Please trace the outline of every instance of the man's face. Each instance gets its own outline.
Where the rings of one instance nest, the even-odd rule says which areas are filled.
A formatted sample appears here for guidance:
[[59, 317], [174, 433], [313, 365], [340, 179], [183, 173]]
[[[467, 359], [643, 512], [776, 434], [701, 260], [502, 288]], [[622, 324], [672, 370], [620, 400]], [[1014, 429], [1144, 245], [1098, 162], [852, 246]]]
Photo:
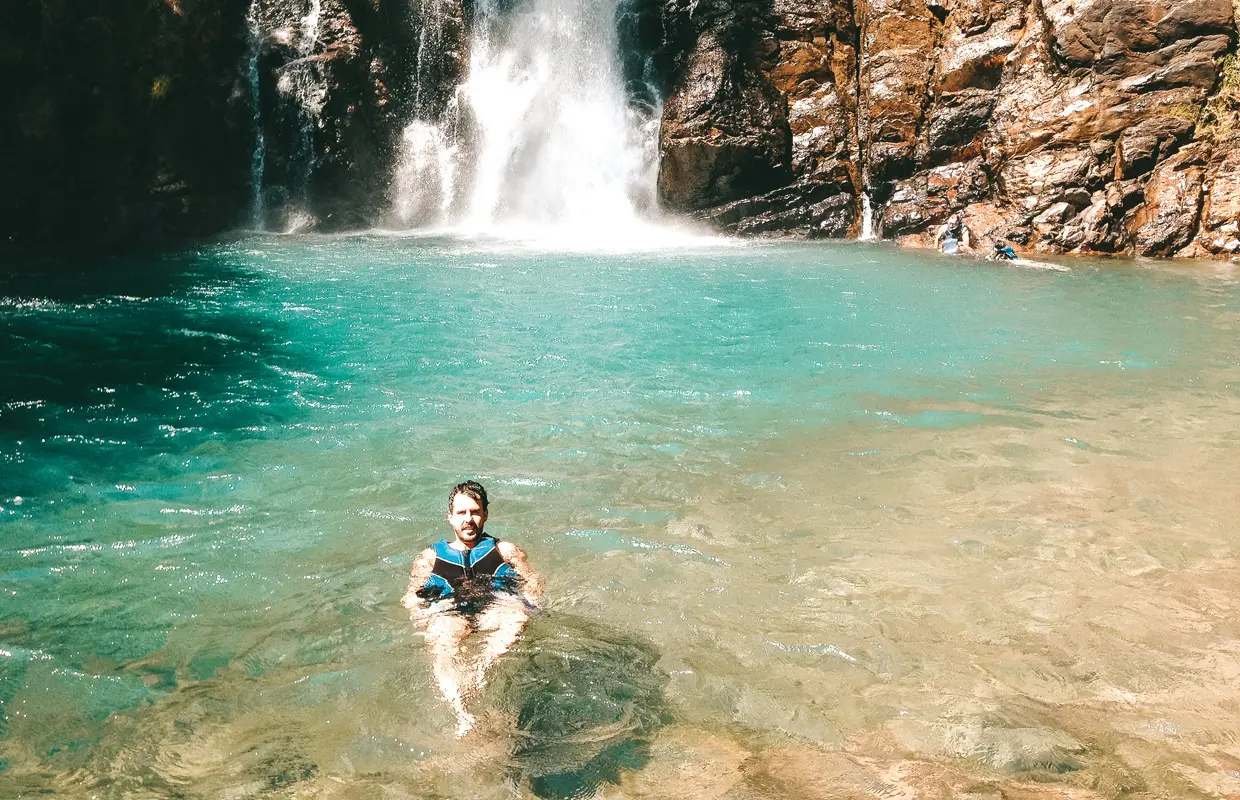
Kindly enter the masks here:
[[453, 497], [451, 509], [449, 513], [449, 522], [455, 533], [458, 540], [470, 548], [482, 538], [484, 526], [487, 518], [487, 511], [483, 509], [479, 502], [466, 494], [458, 493]]

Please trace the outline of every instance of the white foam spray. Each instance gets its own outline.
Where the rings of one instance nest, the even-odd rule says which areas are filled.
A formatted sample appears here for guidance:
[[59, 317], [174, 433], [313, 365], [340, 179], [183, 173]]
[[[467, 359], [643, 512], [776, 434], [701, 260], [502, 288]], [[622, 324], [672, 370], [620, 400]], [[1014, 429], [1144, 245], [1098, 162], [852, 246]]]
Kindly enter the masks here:
[[404, 149], [396, 174], [394, 212], [400, 224], [411, 227], [444, 226], [468, 235], [493, 235], [507, 238], [600, 241], [656, 232], [649, 221], [655, 210], [656, 141], [659, 109], [641, 111], [627, 103], [615, 31], [616, 0], [526, 0], [504, 12], [491, 0], [477, 3], [468, 72], [446, 114], [435, 120], [416, 119], [405, 130]]

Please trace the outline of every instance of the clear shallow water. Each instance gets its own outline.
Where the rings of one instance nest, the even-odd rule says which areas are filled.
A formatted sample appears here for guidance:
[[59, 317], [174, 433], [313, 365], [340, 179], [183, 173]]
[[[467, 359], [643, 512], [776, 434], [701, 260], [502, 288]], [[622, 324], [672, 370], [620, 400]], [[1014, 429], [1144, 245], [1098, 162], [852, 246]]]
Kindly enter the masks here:
[[[0, 404], [0, 795], [131, 796], [372, 795], [473, 797], [601, 791], [611, 797], [776, 797], [856, 790], [899, 792], [1224, 795], [1240, 791], [1236, 550], [1240, 287], [1228, 266], [1074, 262], [1071, 274], [1012, 269], [871, 246], [762, 244], [588, 256], [450, 239], [266, 237], [165, 257], [6, 276], [0, 285], [4, 380]], [[551, 606], [487, 699], [483, 731], [468, 744], [453, 742], [450, 713], [434, 695], [425, 656], [398, 603], [413, 553], [441, 534], [445, 490], [463, 475], [479, 476], [493, 493], [492, 532], [521, 542], [550, 581]], [[529, 674], [574, 688], [557, 663], [616, 691], [579, 713], [530, 692]], [[594, 713], [615, 747], [604, 766], [583, 767], [605, 746], [569, 736], [548, 755], [528, 742]], [[543, 775], [543, 764], [591, 775], [566, 789]]]

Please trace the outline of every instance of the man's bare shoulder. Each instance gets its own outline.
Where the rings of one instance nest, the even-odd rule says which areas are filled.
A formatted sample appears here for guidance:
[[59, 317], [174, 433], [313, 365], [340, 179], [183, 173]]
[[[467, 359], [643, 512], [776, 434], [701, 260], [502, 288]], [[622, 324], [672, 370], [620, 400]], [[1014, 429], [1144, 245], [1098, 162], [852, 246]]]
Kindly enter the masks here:
[[515, 560], [526, 562], [527, 558], [524, 550], [517, 545], [507, 540], [500, 540], [497, 545], [500, 555], [507, 561], [511, 562]]

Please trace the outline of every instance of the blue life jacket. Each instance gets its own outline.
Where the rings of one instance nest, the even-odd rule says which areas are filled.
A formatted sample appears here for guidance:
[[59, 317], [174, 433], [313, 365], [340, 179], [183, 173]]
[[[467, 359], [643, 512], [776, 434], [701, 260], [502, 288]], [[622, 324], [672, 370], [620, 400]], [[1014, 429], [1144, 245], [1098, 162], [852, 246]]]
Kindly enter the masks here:
[[474, 548], [458, 550], [442, 539], [431, 546], [435, 553], [435, 561], [430, 578], [416, 593], [420, 598], [432, 602], [453, 596], [460, 611], [478, 611], [488, 603], [496, 592], [514, 592], [518, 576], [516, 570], [502, 558], [498, 546], [498, 539], [485, 535]]

